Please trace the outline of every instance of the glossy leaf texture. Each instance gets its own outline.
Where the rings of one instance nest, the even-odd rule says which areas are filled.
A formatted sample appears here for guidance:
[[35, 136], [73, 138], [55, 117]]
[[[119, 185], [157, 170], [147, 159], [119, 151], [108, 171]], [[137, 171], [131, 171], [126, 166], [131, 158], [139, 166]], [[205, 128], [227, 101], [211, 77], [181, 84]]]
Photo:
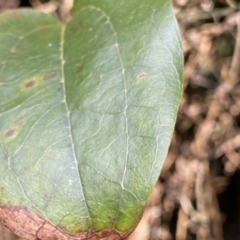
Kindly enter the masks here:
[[51, 16], [31, 10], [21, 10], [0, 14], [0, 201], [2, 207], [10, 206], [24, 208], [61, 229], [74, 233], [92, 231], [99, 232], [105, 229], [113, 229], [119, 232], [126, 232], [134, 228], [139, 220], [148, 197], [158, 177], [170, 143], [182, 90], [182, 74], [183, 62], [180, 39], [170, 0], [123, 0], [119, 1], [105, 0], [80, 0], [75, 3], [73, 11], [73, 19], [66, 25]]

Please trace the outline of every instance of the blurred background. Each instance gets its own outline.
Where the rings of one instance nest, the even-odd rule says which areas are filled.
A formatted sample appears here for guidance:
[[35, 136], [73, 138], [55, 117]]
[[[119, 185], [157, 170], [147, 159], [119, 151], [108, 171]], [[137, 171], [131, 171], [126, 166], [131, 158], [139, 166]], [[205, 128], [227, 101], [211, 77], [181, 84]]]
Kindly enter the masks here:
[[[174, 11], [178, 21], [182, 39], [185, 60], [184, 83], [184, 92], [170, 149], [159, 179], [150, 197], [141, 222], [129, 240], [240, 240], [240, 81], [240, 0], [174, 0]], [[12, 0], [0, 0], [0, 11], [29, 4], [28, 1]], [[21, 240], [1, 225], [0, 230], [0, 240]]]

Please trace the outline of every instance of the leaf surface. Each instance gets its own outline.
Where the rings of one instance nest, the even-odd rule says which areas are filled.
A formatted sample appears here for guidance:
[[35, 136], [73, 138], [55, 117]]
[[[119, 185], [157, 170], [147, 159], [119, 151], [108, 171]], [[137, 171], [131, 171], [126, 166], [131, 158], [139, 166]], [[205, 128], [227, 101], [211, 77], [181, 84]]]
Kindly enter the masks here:
[[122, 0], [118, 2], [107, 0], [82, 0], [75, 3], [72, 21], [65, 25], [53, 17], [30, 10], [24, 10], [5, 13], [0, 16], [0, 198], [1, 206], [23, 207], [55, 226], [70, 233], [86, 232], [90, 230], [97, 232], [107, 229], [113, 229], [119, 232], [126, 232], [134, 228], [139, 220], [144, 206], [158, 175], [166, 155], [174, 126], [182, 87], [182, 54], [178, 31], [172, 10], [171, 0]]

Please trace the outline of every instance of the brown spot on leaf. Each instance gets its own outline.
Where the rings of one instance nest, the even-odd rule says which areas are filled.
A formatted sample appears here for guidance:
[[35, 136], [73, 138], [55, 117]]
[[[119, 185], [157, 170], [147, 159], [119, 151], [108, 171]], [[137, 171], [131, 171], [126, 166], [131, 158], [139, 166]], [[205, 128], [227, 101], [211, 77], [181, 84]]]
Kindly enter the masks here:
[[16, 125], [21, 126], [23, 123], [23, 118], [21, 117], [19, 118], [15, 121], [15, 123]]
[[31, 212], [26, 208], [22, 207], [5, 206], [1, 205], [0, 208], [0, 221], [15, 233], [22, 238], [30, 240], [42, 239], [43, 240], [122, 240], [126, 238], [130, 233], [130, 231], [125, 233], [119, 233], [114, 230], [104, 230], [100, 232], [96, 233], [92, 231], [84, 232], [73, 234], [68, 233], [62, 229], [54, 226], [50, 223], [42, 219], [35, 214]]
[[24, 88], [27, 89], [34, 87], [36, 85], [36, 81], [34, 80], [30, 80], [28, 81], [24, 84]]
[[6, 139], [7, 138], [13, 137], [16, 132], [16, 129], [11, 129], [7, 131], [5, 135]]
[[56, 71], [51, 71], [47, 73], [44, 75], [43, 81], [44, 80], [48, 80], [55, 77], [56, 75]]
[[69, 31], [71, 35], [73, 35], [77, 32], [79, 31], [79, 28], [80, 30], [83, 26], [83, 24], [84, 23], [80, 22], [78, 24], [70, 26], [72, 27], [68, 29], [70, 30]]
[[76, 66], [77, 68], [77, 73], [81, 72], [82, 70], [82, 65], [78, 65]]
[[49, 22], [45, 21], [41, 21], [41, 22], [40, 26], [43, 27], [48, 27], [49, 26]]
[[137, 77], [139, 79], [144, 79], [145, 78], [147, 74], [144, 72], [140, 73]]

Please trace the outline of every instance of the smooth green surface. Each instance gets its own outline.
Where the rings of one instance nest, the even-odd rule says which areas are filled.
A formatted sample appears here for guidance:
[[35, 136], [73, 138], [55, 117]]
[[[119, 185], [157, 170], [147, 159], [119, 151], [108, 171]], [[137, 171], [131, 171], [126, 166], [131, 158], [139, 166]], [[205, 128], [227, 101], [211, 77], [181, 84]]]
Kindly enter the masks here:
[[166, 156], [174, 125], [182, 87], [182, 56], [180, 40], [170, 0], [123, 0], [119, 1], [105, 0], [77, 0], [73, 12], [73, 19], [68, 25], [63, 25], [53, 17], [29, 10], [0, 14], [0, 202], [6, 204], [25, 206], [53, 224], [64, 228], [71, 232], [85, 231], [90, 228], [99, 231], [107, 228], [125, 231], [134, 227], [138, 221], [151, 190], [158, 177], [161, 167]]

